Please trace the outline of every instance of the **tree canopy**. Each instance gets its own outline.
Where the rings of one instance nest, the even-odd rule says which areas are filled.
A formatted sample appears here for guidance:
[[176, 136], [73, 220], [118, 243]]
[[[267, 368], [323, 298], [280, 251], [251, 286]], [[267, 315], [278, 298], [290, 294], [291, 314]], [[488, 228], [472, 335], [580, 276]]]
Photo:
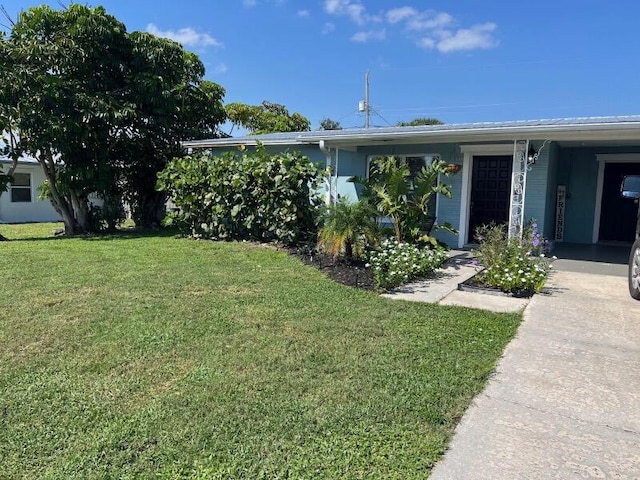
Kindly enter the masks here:
[[226, 105], [225, 109], [229, 120], [236, 126], [244, 127], [251, 134], [261, 134], [279, 132], [287, 132], [306, 131], [310, 130], [310, 124], [309, 120], [297, 112], [290, 114], [286, 107], [280, 104], [270, 102], [265, 100], [259, 105], [249, 105], [242, 103], [236, 102]]
[[[73, 3], [68, 8], [56, 10], [46, 6], [35, 7], [22, 12], [7, 38], [1, 38], [0, 46], [0, 130], [13, 141], [5, 144], [11, 159], [27, 153], [37, 159], [47, 178], [46, 192], [63, 219], [67, 234], [91, 230], [91, 208], [88, 197], [93, 192], [105, 196], [126, 194], [135, 209], [145, 208], [140, 198], [154, 191], [156, 175], [180, 149], [179, 140], [218, 135], [218, 125], [226, 119], [222, 103], [224, 91], [220, 86], [203, 80], [204, 68], [197, 56], [187, 52], [177, 43], [142, 32], [127, 33], [125, 26], [102, 7], [93, 8]], [[152, 203], [163, 201], [163, 197], [156, 197]], [[150, 215], [140, 214], [140, 221]]]
[[327, 117], [328, 118], [324, 118], [320, 123], [320, 126], [321, 130], [339, 130], [343, 129], [339, 122], [331, 119]]
[[397, 123], [397, 126], [411, 126], [432, 125], [441, 125], [445, 123], [436, 118], [426, 117], [419, 117], [409, 121], [401, 121]]

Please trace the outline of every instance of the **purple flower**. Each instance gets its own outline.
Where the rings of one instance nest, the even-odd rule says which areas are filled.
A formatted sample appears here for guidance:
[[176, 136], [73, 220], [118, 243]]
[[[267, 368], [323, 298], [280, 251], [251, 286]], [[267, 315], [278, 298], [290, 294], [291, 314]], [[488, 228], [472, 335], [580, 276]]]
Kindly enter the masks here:
[[538, 247], [540, 243], [539, 238], [534, 238], [532, 242], [532, 244], [534, 247]]

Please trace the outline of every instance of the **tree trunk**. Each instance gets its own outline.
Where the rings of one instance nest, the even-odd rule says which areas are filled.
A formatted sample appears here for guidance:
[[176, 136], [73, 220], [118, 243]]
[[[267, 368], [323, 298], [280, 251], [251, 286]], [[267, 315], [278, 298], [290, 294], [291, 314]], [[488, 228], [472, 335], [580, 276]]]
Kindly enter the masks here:
[[80, 232], [77, 224], [72, 205], [58, 191], [56, 183], [56, 166], [52, 153], [44, 151], [37, 158], [43, 169], [49, 185], [50, 200], [56, 210], [62, 217], [65, 228], [65, 235], [71, 236]]
[[137, 226], [143, 228], [153, 228], [158, 227], [164, 218], [166, 211], [166, 194], [162, 192], [157, 192], [139, 192], [137, 204], [133, 206], [132, 216]]

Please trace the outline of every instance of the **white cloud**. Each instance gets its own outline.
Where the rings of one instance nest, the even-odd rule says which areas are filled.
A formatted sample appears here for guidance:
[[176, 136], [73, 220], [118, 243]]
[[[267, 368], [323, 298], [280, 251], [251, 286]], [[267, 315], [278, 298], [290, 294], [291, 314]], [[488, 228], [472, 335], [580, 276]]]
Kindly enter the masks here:
[[359, 25], [363, 25], [372, 18], [367, 14], [365, 6], [358, 0], [324, 0], [324, 8], [325, 12], [331, 15], [342, 16], [347, 16], [355, 23]]
[[445, 32], [444, 37], [437, 42], [437, 48], [440, 52], [445, 53], [464, 50], [487, 49], [493, 48], [499, 44], [492, 35], [496, 28], [496, 24], [492, 23], [485, 23], [483, 24], [475, 25], [468, 29], [458, 29], [455, 33]]
[[358, 43], [366, 43], [372, 40], [384, 40], [386, 36], [386, 32], [383, 28], [383, 30], [376, 30], [364, 31], [358, 32], [351, 37], [351, 40]]
[[194, 28], [187, 27], [176, 30], [160, 30], [155, 24], [151, 23], [147, 25], [147, 32], [157, 36], [167, 38], [176, 41], [186, 47], [202, 48], [210, 46], [221, 47], [224, 45], [209, 34], [197, 32]]
[[419, 31], [440, 29], [448, 26], [454, 23], [454, 19], [450, 14], [443, 12], [433, 12], [427, 11], [412, 17], [407, 20], [407, 28], [411, 30], [415, 30]]
[[386, 18], [389, 23], [394, 24], [415, 16], [419, 13], [412, 7], [405, 6], [405, 7], [396, 8], [388, 11], [386, 14]]
[[325, 23], [321, 32], [323, 34], [328, 34], [334, 31], [336, 27], [335, 24], [331, 23], [332, 22], [329, 22]]
[[248, 8], [255, 7], [257, 4], [257, 0], [243, 0], [243, 6]]
[[432, 49], [436, 46], [436, 42], [434, 39], [427, 37], [422, 37], [417, 43], [418, 46], [425, 49]]
[[299, 10], [297, 13], [298, 16], [302, 18], [306, 18], [310, 16], [310, 14], [309, 10]]

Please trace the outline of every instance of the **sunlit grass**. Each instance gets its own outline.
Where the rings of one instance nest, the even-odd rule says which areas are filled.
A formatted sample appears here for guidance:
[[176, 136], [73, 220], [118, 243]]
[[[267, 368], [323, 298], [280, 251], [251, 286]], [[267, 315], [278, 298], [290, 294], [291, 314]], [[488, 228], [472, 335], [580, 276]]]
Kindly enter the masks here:
[[0, 477], [49, 478], [424, 478], [444, 450], [458, 419], [482, 386], [518, 325], [520, 316], [394, 301], [332, 283], [321, 273], [272, 248], [248, 244], [207, 242], [176, 238], [167, 233], [140, 235], [134, 232], [102, 237], [46, 239], [59, 224], [0, 225], [0, 233], [13, 240], [0, 243], [2, 290], [0, 298]]

